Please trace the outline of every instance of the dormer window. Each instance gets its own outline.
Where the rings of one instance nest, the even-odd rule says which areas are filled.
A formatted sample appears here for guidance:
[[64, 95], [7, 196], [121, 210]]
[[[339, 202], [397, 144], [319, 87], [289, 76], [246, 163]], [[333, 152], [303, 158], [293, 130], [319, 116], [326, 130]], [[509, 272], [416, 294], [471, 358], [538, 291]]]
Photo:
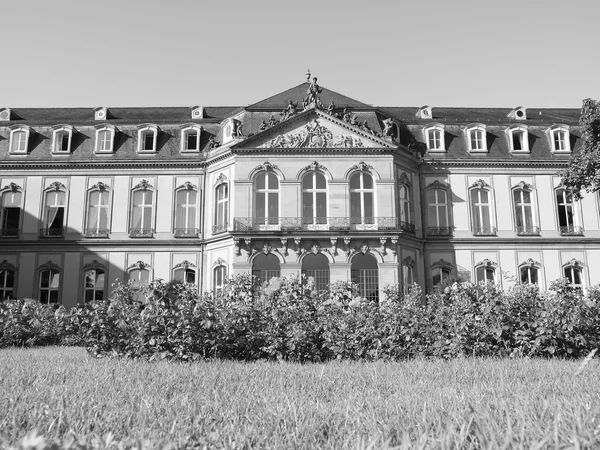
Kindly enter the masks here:
[[479, 124], [469, 126], [466, 130], [466, 134], [468, 142], [468, 148], [470, 152], [487, 152], [487, 148], [486, 129], [485, 125]]
[[114, 150], [114, 139], [116, 128], [112, 125], [106, 124], [95, 126], [96, 130], [95, 153], [112, 153]]
[[512, 152], [529, 152], [528, 131], [526, 126], [516, 126], [508, 128], [507, 132], [509, 140], [510, 150]]
[[426, 141], [428, 151], [432, 152], [437, 151], [445, 151], [444, 129], [443, 125], [438, 124], [434, 124], [424, 129], [424, 137]]
[[56, 154], [67, 154], [71, 152], [71, 146], [73, 131], [73, 127], [68, 125], [61, 125], [54, 127], [53, 136], [53, 141], [52, 152]]
[[147, 124], [138, 126], [138, 153], [155, 153], [157, 149], [157, 144], [158, 126], [151, 124]]
[[28, 142], [30, 134], [30, 128], [24, 125], [19, 125], [10, 127], [10, 153], [15, 154], [26, 154], [28, 150]]
[[433, 117], [432, 114], [432, 107], [425, 105], [418, 109], [416, 116], [421, 119], [430, 119]]
[[548, 129], [549, 136], [551, 141], [551, 147], [553, 152], [570, 152], [569, 131], [568, 126], [564, 125], [555, 125]]
[[182, 126], [181, 131], [181, 145], [180, 152], [194, 152], [196, 153], [200, 151], [200, 140], [202, 128], [193, 124], [190, 124]]

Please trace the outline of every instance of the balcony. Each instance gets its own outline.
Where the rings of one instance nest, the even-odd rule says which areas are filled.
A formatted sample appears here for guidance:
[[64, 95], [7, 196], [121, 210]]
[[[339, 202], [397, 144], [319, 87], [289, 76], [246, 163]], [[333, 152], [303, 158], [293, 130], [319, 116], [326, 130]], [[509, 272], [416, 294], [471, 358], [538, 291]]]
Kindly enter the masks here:
[[583, 236], [584, 232], [583, 228], [580, 226], [568, 225], [570, 226], [560, 226], [560, 232], [561, 236]]
[[394, 217], [328, 217], [312, 218], [290, 217], [257, 218], [241, 217], [234, 218], [233, 229], [234, 232], [265, 231], [402, 231], [411, 233], [415, 232], [414, 224], [405, 221], [401, 221]]
[[476, 236], [496, 236], [496, 231], [497, 233], [496, 227], [481, 227], [473, 230], [473, 234]]
[[197, 228], [175, 228], [174, 231], [174, 237], [179, 238], [197, 238], [199, 234], [199, 229]]
[[429, 227], [428, 230], [428, 236], [450, 236], [452, 235], [453, 227]]
[[8, 228], [4, 229], [0, 229], [0, 238], [11, 238], [18, 237], [20, 233], [20, 229], [16, 228]]
[[84, 236], [88, 238], [108, 238], [109, 236], [109, 229], [107, 228], [99, 228], [97, 229], [86, 229], [84, 233]]
[[65, 229], [63, 228], [43, 228], [39, 229], [39, 237], [46, 238], [63, 238], [65, 233]]
[[516, 229], [518, 237], [519, 236], [539, 236], [540, 234], [540, 227], [536, 226], [518, 226]]
[[213, 225], [212, 229], [212, 233], [213, 235], [223, 233], [227, 231], [229, 224], [228, 222], [223, 222], [225, 223], [221, 223]]
[[152, 228], [134, 228], [129, 230], [129, 236], [132, 238], [151, 238], [153, 237], [154, 229]]

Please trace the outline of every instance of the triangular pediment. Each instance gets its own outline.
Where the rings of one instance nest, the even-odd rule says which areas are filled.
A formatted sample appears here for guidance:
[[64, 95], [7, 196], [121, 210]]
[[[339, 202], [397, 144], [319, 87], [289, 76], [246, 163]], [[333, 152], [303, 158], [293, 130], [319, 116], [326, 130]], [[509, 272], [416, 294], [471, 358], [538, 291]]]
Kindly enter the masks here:
[[260, 133], [235, 144], [232, 148], [319, 148], [398, 148], [392, 142], [378, 137], [371, 132], [332, 116], [322, 110], [312, 109], [303, 112]]

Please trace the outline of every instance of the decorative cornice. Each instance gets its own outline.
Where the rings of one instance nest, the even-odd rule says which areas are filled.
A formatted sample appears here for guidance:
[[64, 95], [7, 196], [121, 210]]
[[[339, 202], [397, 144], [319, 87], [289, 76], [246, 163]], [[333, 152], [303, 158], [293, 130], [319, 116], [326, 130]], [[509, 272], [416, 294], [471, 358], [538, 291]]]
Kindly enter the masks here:
[[96, 189], [100, 191], [104, 191], [110, 188], [108, 185], [100, 181], [99, 181], [91, 187], [92, 190]]
[[584, 265], [583, 262], [575, 258], [572, 258], [572, 259], [566, 262], [563, 266], [564, 267], [568, 266], [577, 267], [581, 267]]
[[176, 188], [176, 190], [193, 190], [197, 189], [197, 186], [189, 181], [186, 181], [181, 185]]
[[9, 190], [12, 192], [17, 192], [20, 190], [22, 190], [22, 187], [13, 182], [8, 183], [10, 184], [4, 186], [3, 189], [4, 190]]
[[362, 171], [373, 169], [373, 166], [364, 162], [365, 161], [362, 161], [350, 167], [349, 171], [357, 170]]
[[143, 179], [132, 189], [139, 189], [146, 190], [153, 187], [148, 180], [144, 179]]
[[280, 169], [275, 165], [267, 161], [266, 160], [263, 164], [259, 165], [255, 168], [255, 171], [267, 171], [271, 170], [272, 171]]
[[316, 161], [313, 161], [313, 162], [303, 168], [301, 171], [314, 171], [318, 170], [325, 171], [327, 170], [327, 168]]
[[485, 259], [479, 262], [474, 266], [476, 267], [498, 267], [498, 265], [497, 263], [486, 258]]
[[65, 185], [58, 181], [54, 181], [48, 185], [47, 189], [51, 190], [55, 190], [58, 191], [62, 189], [66, 189]]
[[514, 188], [518, 188], [526, 190], [532, 190], [532, 185], [524, 181], [521, 181], [515, 185]]
[[398, 183], [401, 184], [408, 186], [411, 186], [412, 184], [406, 173], [407, 172], [402, 172], [399, 178], [398, 179]]
[[225, 174], [221, 173], [220, 173], [218, 177], [216, 179], [215, 186], [218, 185], [223, 184], [227, 182], [227, 177]]
[[196, 265], [191, 262], [185, 260], [173, 266], [173, 269], [178, 269], [180, 268], [187, 269], [191, 267], [192, 268], [196, 268]]
[[83, 266], [83, 270], [100, 269], [105, 270], [106, 268], [106, 266], [95, 259], [93, 261]]
[[0, 263], [0, 270], [10, 270], [15, 271], [17, 268], [14, 264], [10, 263], [5, 259], [1, 262]]
[[489, 188], [490, 186], [487, 182], [481, 179], [479, 179], [470, 185], [471, 188], [478, 188], [480, 189]]
[[61, 267], [53, 262], [49, 260], [47, 262], [39, 266], [38, 266], [37, 270], [40, 271], [51, 270], [62, 271]]
[[413, 268], [417, 265], [416, 264], [415, 261], [412, 257], [408, 256], [402, 260], [402, 264], [403, 266], [407, 266]]
[[520, 265], [520, 267], [528, 266], [531, 267], [539, 267], [540, 265], [540, 263], [539, 262], [534, 260], [531, 258], [529, 258]]
[[140, 260], [136, 262], [127, 267], [127, 271], [129, 271], [135, 269], [143, 270], [148, 268], [151, 267], [150, 265]]
[[440, 267], [452, 269], [454, 268], [454, 265], [451, 263], [447, 261], [445, 261], [442, 257], [441, 259], [431, 264], [431, 268]]
[[449, 183], [441, 182], [438, 180], [433, 181], [433, 182], [426, 186], [426, 189], [437, 189], [448, 190], [450, 187]]

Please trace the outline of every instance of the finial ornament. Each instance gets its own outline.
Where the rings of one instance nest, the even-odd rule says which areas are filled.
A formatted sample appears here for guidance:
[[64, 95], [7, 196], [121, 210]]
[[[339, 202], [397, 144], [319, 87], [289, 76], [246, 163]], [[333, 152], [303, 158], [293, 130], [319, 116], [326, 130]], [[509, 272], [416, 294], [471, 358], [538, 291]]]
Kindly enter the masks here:
[[306, 76], [307, 82], [310, 82], [311, 73], [309, 68], [308, 70], [307, 68]]

